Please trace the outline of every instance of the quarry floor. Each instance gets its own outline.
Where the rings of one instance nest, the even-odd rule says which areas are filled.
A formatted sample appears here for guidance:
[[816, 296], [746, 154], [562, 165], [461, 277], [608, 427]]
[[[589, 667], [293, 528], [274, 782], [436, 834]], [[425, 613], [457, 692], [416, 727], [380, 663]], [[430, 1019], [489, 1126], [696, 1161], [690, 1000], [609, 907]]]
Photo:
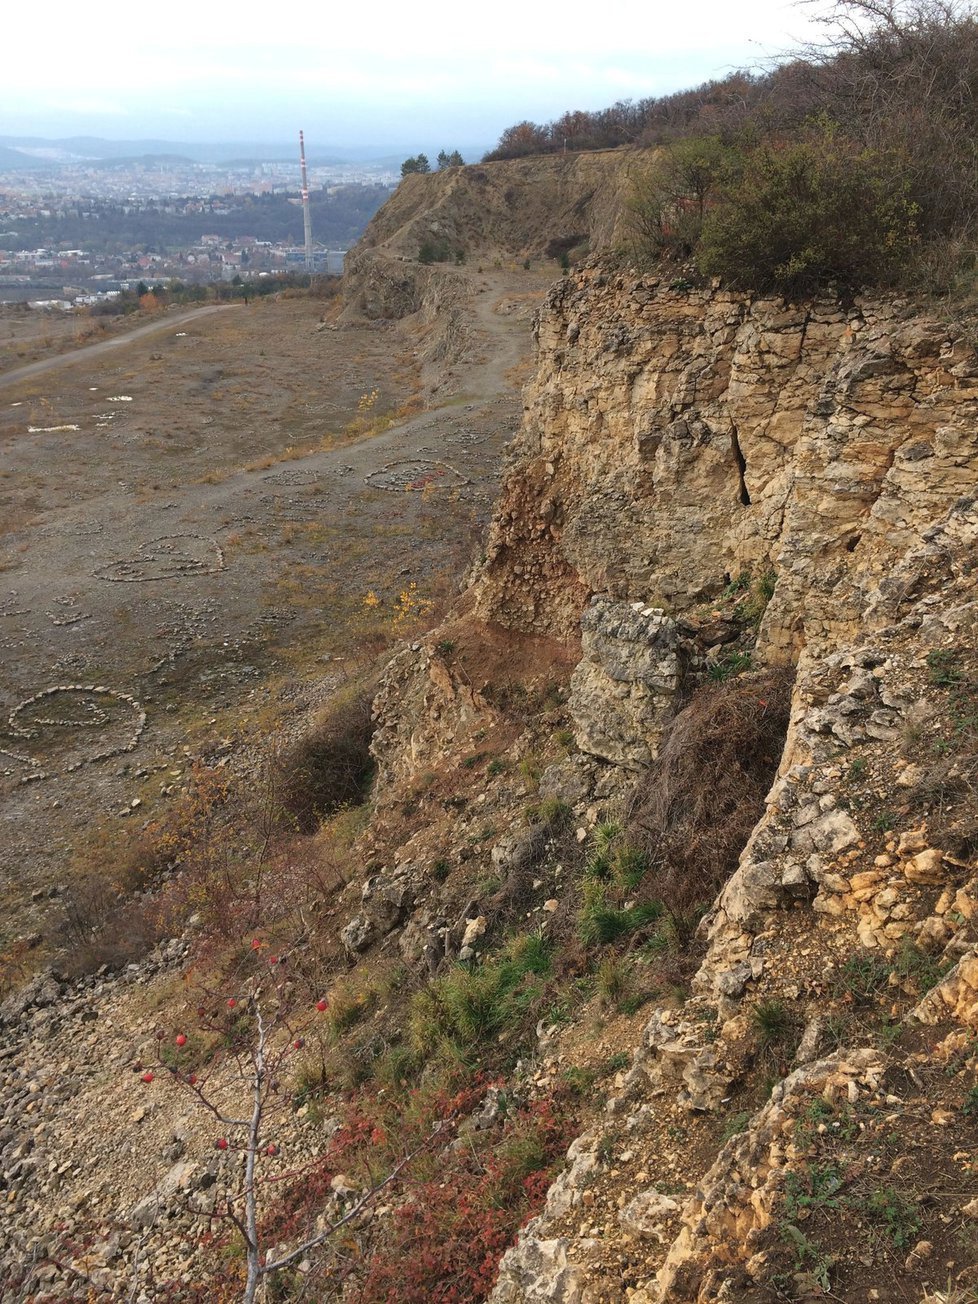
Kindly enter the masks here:
[[45, 373], [2, 386], [0, 405], [0, 950], [20, 938], [37, 936], [57, 903], [72, 848], [98, 823], [152, 818], [196, 756], [212, 759], [301, 703], [310, 670], [322, 678], [365, 638], [389, 631], [407, 606], [409, 617], [451, 597], [463, 566], [477, 553], [498, 482], [501, 450], [519, 423], [519, 364], [529, 355], [531, 309], [547, 283], [539, 274], [495, 269], [470, 275], [469, 343], [439, 389], [439, 406], [422, 410], [417, 326], [334, 325], [332, 305], [309, 298], [285, 298], [184, 318], [99, 354], [64, 355]]

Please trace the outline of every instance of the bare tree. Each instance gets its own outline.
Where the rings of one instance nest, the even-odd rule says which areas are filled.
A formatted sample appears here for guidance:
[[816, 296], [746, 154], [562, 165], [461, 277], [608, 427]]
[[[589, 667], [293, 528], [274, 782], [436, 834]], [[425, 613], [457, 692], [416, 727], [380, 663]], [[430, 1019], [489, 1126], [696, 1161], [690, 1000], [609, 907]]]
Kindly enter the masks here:
[[[231, 1088], [249, 1107], [243, 1118], [230, 1115], [219, 1103], [208, 1079], [182, 1066], [190, 1041], [185, 1033], [176, 1033], [165, 1056], [158, 1056], [157, 1072], [167, 1075], [221, 1126], [214, 1148], [244, 1155], [243, 1170], [236, 1190], [227, 1196], [225, 1206], [211, 1215], [228, 1221], [240, 1235], [245, 1251], [246, 1277], [241, 1304], [254, 1304], [261, 1284], [274, 1274], [292, 1266], [358, 1218], [382, 1190], [394, 1183], [419, 1152], [434, 1140], [445, 1124], [439, 1123], [379, 1181], [372, 1185], [347, 1212], [278, 1257], [272, 1257], [270, 1246], [263, 1243], [260, 1227], [263, 1190], [268, 1181], [276, 1184], [301, 1176], [304, 1166], [263, 1178], [262, 1162], [280, 1154], [274, 1138], [290, 1103], [281, 1081], [290, 1061], [306, 1044], [294, 1025], [298, 1011], [295, 987], [287, 976], [287, 957], [272, 955], [265, 962], [266, 973], [248, 980], [243, 994], [218, 999], [216, 992], [205, 992], [197, 1012], [200, 1030], [218, 1034], [231, 1043]], [[154, 1081], [156, 1074], [151, 1070], [142, 1075], [147, 1084]], [[326, 1012], [325, 999], [315, 1004], [316, 1013]], [[259, 953], [263, 946], [256, 938], [251, 947]], [[160, 1048], [167, 1034], [157, 1032]]]

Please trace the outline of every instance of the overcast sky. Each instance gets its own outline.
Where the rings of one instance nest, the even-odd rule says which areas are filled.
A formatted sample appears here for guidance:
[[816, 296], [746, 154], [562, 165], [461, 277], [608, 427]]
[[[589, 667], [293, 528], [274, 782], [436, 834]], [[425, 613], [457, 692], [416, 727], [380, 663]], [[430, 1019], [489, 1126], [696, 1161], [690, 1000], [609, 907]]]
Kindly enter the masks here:
[[311, 145], [426, 146], [437, 141], [449, 147], [493, 143], [503, 127], [524, 118], [547, 120], [570, 108], [597, 109], [617, 100], [665, 93], [785, 51], [806, 31], [806, 11], [782, 0], [591, 0], [496, 0], [469, 8], [443, 0], [385, 0], [335, 7], [323, 1], [257, 5], [251, 0], [169, 0], [164, 4], [133, 4], [131, 0], [49, 0], [40, 11], [23, 2], [8, 7], [3, 21], [4, 70], [0, 88], [0, 134], [94, 134], [116, 138], [155, 137], [192, 141], [237, 140], [290, 141], [302, 126]]

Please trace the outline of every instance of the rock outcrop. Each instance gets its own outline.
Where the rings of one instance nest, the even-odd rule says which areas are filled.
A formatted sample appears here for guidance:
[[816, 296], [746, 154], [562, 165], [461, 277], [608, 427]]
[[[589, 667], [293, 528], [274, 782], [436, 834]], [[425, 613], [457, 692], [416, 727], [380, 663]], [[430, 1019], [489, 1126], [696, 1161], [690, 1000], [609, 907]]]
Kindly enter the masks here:
[[950, 509], [974, 488], [978, 361], [960, 332], [947, 323], [923, 318], [907, 300], [858, 300], [848, 308], [831, 299], [798, 306], [593, 267], [556, 285], [538, 322], [540, 367], [525, 396], [526, 417], [491, 533], [487, 564], [478, 587], [479, 611], [489, 621], [560, 635], [576, 629], [590, 594], [663, 608], [673, 615], [711, 598], [747, 567], [777, 580], [759, 631], [758, 649], [768, 659], [795, 660], [804, 644], [833, 647], [863, 619], [885, 624], [894, 614], [895, 589], [887, 574], [914, 548], [914, 571], [941, 565], [939, 547], [920, 542], [928, 528], [959, 530]]
[[582, 655], [571, 681], [570, 710], [576, 726], [578, 747], [583, 751], [619, 765], [636, 767], [650, 763], [665, 723], [674, 712], [683, 676], [684, 656], [675, 622], [658, 609], [595, 597], [581, 618]]
[[[634, 175], [650, 166], [653, 151], [607, 151], [536, 157], [445, 169], [433, 174], [407, 176], [371, 222], [363, 238], [347, 256], [344, 274], [345, 312], [370, 319], [400, 318], [420, 310], [430, 314], [445, 308], [443, 292], [438, 289], [446, 269], [441, 263], [510, 257], [553, 260], [568, 251], [610, 247], [620, 235], [624, 200]], [[418, 255], [427, 247], [426, 257], [440, 262], [418, 262]]]
[[[764, 577], [764, 601], [757, 604], [755, 659], [796, 665], [790, 729], [777, 779], [736, 871], [700, 929], [708, 947], [683, 1014], [655, 1012], [599, 1134], [587, 1138], [587, 1165], [578, 1153], [503, 1263], [494, 1302], [617, 1300], [615, 1257], [632, 1265], [626, 1296], [635, 1303], [774, 1298], [769, 1288], [821, 1291], [841, 1280], [845, 1299], [869, 1299], [858, 1268], [796, 1223], [835, 1126], [845, 1134], [830, 1168], [841, 1184], [824, 1199], [868, 1227], [887, 1200], [904, 1212], [899, 1270], [909, 1280], [934, 1248], [896, 1177], [870, 1187], [845, 1175], [881, 1164], [876, 1114], [889, 1108], [894, 1127], [921, 1127], [922, 1145], [939, 1155], [961, 1096], [934, 1079], [934, 1063], [965, 1063], [975, 1014], [973, 776], [973, 672], [978, 658], [974, 561], [978, 530], [978, 358], [963, 332], [899, 299], [797, 305], [664, 282], [595, 266], [557, 285], [539, 319], [540, 362], [476, 589], [477, 611], [488, 623], [559, 637], [583, 632], [571, 699], [579, 746], [625, 772], [648, 763], [690, 663], [701, 670], [726, 636], [717, 599], [743, 576]], [[734, 1108], [765, 1022], [788, 1011], [798, 1030], [798, 1066], [727, 1143], [708, 1120]], [[922, 1056], [911, 1032], [886, 1055], [858, 1022], [825, 1022], [824, 1003], [868, 1001], [859, 972], [892, 994], [893, 1038], [922, 1020], [944, 1035]], [[676, 1153], [669, 1132], [702, 1138], [704, 1166]], [[678, 1173], [696, 1185], [681, 1209], [670, 1193]], [[914, 1011], [912, 998], [952, 965], [957, 966]], [[625, 1127], [628, 1163], [593, 1159], [618, 1147]], [[911, 1090], [887, 1088], [899, 1064]]]

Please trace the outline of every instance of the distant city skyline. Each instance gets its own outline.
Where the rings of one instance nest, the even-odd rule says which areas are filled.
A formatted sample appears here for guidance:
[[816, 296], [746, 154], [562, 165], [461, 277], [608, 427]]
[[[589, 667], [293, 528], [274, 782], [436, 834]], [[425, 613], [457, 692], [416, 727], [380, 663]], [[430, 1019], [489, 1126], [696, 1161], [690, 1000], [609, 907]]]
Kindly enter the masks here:
[[25, 6], [16, 6], [4, 21], [7, 61], [0, 91], [0, 135], [155, 137], [193, 141], [285, 141], [304, 128], [311, 146], [418, 148], [437, 140], [450, 148], [493, 144], [502, 129], [520, 119], [548, 120], [569, 109], [597, 109], [621, 99], [664, 94], [781, 54], [812, 33], [807, 10], [784, 0], [693, 0], [685, 5], [649, 5], [648, 0], [609, 0], [598, 7], [575, 0], [540, 7], [504, 0], [470, 17], [445, 0], [414, 7], [383, 0], [367, 11], [353, 5], [324, 19], [323, 6], [304, 3], [284, 9], [239, 8], [224, 0], [173, 0], [166, 6], [136, 7], [113, 0], [86, 7], [53, 0], [42, 20]]

